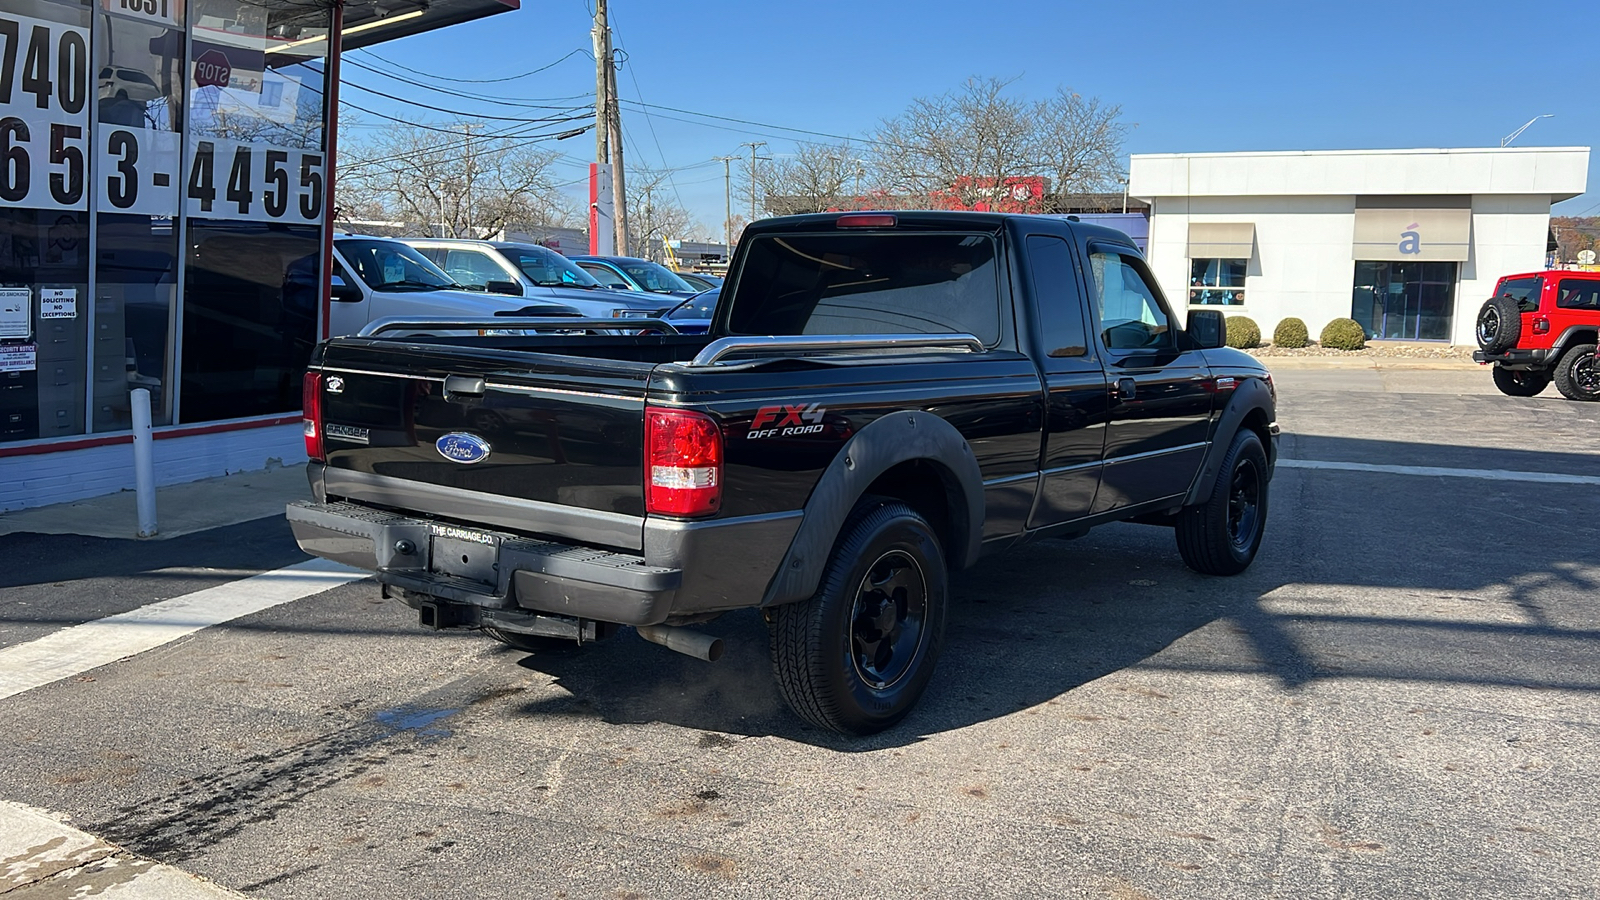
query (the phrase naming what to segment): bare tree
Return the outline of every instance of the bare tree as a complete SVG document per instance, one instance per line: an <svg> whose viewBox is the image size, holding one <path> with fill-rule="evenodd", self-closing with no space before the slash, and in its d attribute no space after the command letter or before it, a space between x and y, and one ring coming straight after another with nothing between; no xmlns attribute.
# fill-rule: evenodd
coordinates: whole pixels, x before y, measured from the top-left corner
<svg viewBox="0 0 1600 900"><path fill-rule="evenodd" d="M903 114L884 121L876 133L871 160L878 187L906 203L965 209L1001 209L1039 211L1047 205L1044 195L1049 185L1076 191L1115 185L1121 174L1122 141L1128 127L1120 122L1121 108L1062 89L1049 100L1031 101L1010 97L1007 91L1014 80L972 77L957 89L935 98L917 98Z"/></svg>
<svg viewBox="0 0 1600 900"><path fill-rule="evenodd" d="M629 245L639 255L661 262L664 256L663 245L666 240L682 239L700 228L692 215L683 207L669 181L669 172L643 167L629 170L627 177Z"/></svg>
<svg viewBox="0 0 1600 900"><path fill-rule="evenodd" d="M1096 192L1116 191L1124 174L1122 145L1130 126L1120 121L1122 110L1120 104L1103 104L1099 98L1087 98L1063 88L1053 98L1038 105L1039 151L1045 174L1051 176L1056 194L1084 194Z"/></svg>
<svg viewBox="0 0 1600 900"><path fill-rule="evenodd" d="M561 226L576 218L569 201L560 194L551 168L558 155L527 140L478 133L486 130L482 123L464 122L446 132L419 125L395 125L368 139L344 147L336 189L341 210L416 224L416 229L449 237L489 238L509 225Z"/></svg>
<svg viewBox="0 0 1600 900"><path fill-rule="evenodd" d="M763 205L766 212L773 215L785 215L823 211L855 207L861 195L866 163L849 143L831 145L801 143L792 156L772 160L756 174L764 198Z"/></svg>

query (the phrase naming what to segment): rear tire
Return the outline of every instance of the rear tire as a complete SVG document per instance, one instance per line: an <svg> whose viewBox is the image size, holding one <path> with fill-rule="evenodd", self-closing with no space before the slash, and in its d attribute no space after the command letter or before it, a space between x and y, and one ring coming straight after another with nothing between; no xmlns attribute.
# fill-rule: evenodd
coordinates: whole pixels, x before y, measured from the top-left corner
<svg viewBox="0 0 1600 900"><path fill-rule="evenodd" d="M1498 353L1514 348L1521 337L1521 310L1517 301L1509 297L1499 296L1486 301L1481 308L1476 321L1475 334L1478 344L1485 352Z"/></svg>
<svg viewBox="0 0 1600 900"><path fill-rule="evenodd" d="M1241 428L1232 441L1207 499L1198 505L1185 508L1178 513L1175 525L1177 543L1184 562L1194 571L1215 575L1236 575L1249 567L1261 544L1268 507L1269 472L1267 458L1259 436L1249 428Z"/></svg>
<svg viewBox="0 0 1600 900"><path fill-rule="evenodd" d="M1512 370L1496 365L1493 369L1493 380L1496 387L1506 395L1520 397L1530 397L1538 395L1551 383L1552 375L1548 371L1522 370Z"/></svg>
<svg viewBox="0 0 1600 900"><path fill-rule="evenodd" d="M940 543L931 526L914 509L896 500L873 498L862 502L850 516L832 553L817 593L809 600L773 608L770 632L773 668L780 691L797 714L817 726L847 734L868 735L894 726L909 713L926 688L942 645L948 589L947 568Z"/></svg>
<svg viewBox="0 0 1600 900"><path fill-rule="evenodd" d="M1600 401L1600 365L1596 365L1596 344L1581 344L1569 348L1562 356L1555 367L1554 381L1561 394L1570 400L1583 401Z"/></svg>

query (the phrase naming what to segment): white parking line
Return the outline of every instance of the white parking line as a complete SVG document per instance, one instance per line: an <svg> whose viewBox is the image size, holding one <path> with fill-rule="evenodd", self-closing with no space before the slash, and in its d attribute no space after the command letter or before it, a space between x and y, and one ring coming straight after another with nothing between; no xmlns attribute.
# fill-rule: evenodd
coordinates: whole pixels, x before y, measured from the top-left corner
<svg viewBox="0 0 1600 900"><path fill-rule="evenodd" d="M1579 475L1492 469L1481 469L1423 466L1410 466L1280 458L1276 465L1289 468L1336 470L1407 475L1436 476L1556 484L1600 485L1600 476Z"/></svg>
<svg viewBox="0 0 1600 900"><path fill-rule="evenodd" d="M141 653L213 625L306 597L364 577L369 573L320 559L313 560L140 607L134 610L68 628L36 640L0 650L0 700Z"/></svg>

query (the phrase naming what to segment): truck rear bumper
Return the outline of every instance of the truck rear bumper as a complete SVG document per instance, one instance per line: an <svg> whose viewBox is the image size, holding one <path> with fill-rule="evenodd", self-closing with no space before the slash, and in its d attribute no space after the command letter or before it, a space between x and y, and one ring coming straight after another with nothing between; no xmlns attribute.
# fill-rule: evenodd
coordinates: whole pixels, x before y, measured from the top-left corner
<svg viewBox="0 0 1600 900"><path fill-rule="evenodd" d="M375 572L379 582L452 602L494 609L527 609L629 625L656 624L668 618L683 575L678 569L649 566L638 556L436 523L345 502L296 502L286 508L287 517L299 546L308 553Z"/></svg>
<svg viewBox="0 0 1600 900"><path fill-rule="evenodd" d="M338 500L330 502L301 501L287 505L286 514L299 546L307 553L375 572L380 583L453 603L507 611L528 610L627 625L658 625L674 615L693 615L759 605L768 583L799 526L800 513L696 522L646 520L645 556L454 525Z"/></svg>

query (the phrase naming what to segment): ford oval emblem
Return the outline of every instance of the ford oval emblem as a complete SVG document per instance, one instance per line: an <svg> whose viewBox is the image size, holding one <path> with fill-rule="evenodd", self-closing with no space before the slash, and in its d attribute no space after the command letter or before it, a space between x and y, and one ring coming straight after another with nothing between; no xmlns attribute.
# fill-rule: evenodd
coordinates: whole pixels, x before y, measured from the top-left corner
<svg viewBox="0 0 1600 900"><path fill-rule="evenodd" d="M482 461L490 455L491 447L489 443L471 433L452 432L444 435L435 442L436 450L445 458L453 462L464 464L474 464Z"/></svg>

